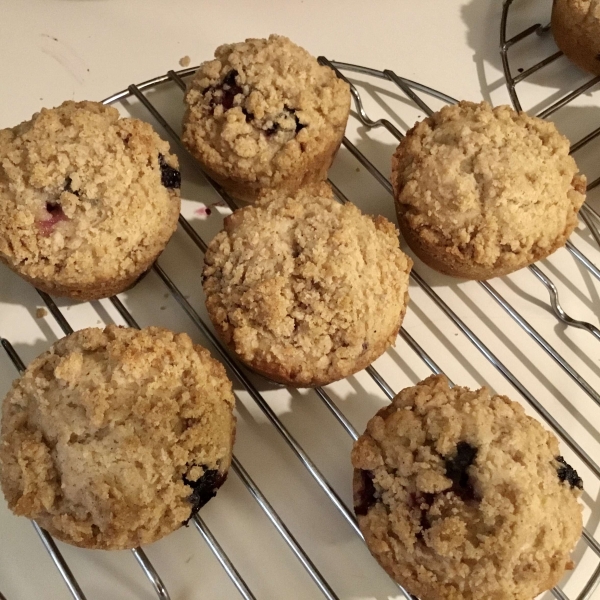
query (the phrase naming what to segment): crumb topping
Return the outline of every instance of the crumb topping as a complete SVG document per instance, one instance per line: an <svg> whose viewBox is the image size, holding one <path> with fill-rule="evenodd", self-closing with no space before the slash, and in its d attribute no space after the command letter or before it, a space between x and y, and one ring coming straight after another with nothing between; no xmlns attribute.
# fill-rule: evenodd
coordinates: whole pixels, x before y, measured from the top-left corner
<svg viewBox="0 0 600 600"><path fill-rule="evenodd" d="M183 139L201 161L217 172L226 173L233 178L248 181L264 180L274 183L306 164L323 149L325 139L336 136L345 128L350 104L349 86L330 69L321 65L306 51L282 36L272 35L267 39L249 39L241 43L221 45L215 52L215 59L202 64L195 75L186 95L187 112L184 121Z"/></svg>
<svg viewBox="0 0 600 600"><path fill-rule="evenodd" d="M177 157L169 152L169 144L160 139L149 124L135 119L119 118L118 110L98 103L69 101L54 109L43 109L30 120L10 129L0 130L0 257L18 272L32 279L50 280L64 286L77 285L84 287L102 281L123 279L135 273L139 263L145 263L162 250L176 227L179 210L179 176ZM160 184L165 182L165 168L168 173L167 186Z"/></svg>
<svg viewBox="0 0 600 600"><path fill-rule="evenodd" d="M569 154L569 141L556 130L553 123L513 111L509 106L493 108L486 103L461 102L457 105L445 107L410 130L394 154L393 179L399 216L425 246L441 248L454 257L485 267L518 268L548 254L564 243L577 223L577 213L585 198L585 177L579 174L574 160Z"/></svg>
<svg viewBox="0 0 600 600"><path fill-rule="evenodd" d="M235 423L232 413L235 398L223 367L203 348L193 344L188 336L153 327L139 331L110 325L105 330L92 328L79 331L55 343L52 348L33 361L21 378L15 381L3 404L0 453L0 483L12 512L35 520L58 538L79 546L108 549L127 548L149 543L175 530L212 496L223 481L230 461Z"/></svg>
<svg viewBox="0 0 600 600"><path fill-rule="evenodd" d="M391 404L371 419L352 451L352 462L355 469L355 505L359 523L371 550L387 571L414 594L426 600L441 598L472 600L479 598L493 598L497 600L528 600L557 583L566 568L571 568L570 554L581 533L582 525L580 480L574 470L563 462L556 437L527 415L519 404L503 396L492 395L487 388L472 391L462 387L449 388L446 377L432 376L419 384L401 391Z"/></svg>
<svg viewBox="0 0 600 600"><path fill-rule="evenodd" d="M293 381L298 385L316 385L315 381L339 379L367 365L384 351L395 339L407 302L408 276L412 262L400 249L395 227L384 218L364 216L355 206L336 203L329 185L324 184L302 190L292 197L271 194L253 206L236 211L225 221L225 229L212 240L205 257L204 282L208 311L219 332L243 360L261 370Z"/></svg>

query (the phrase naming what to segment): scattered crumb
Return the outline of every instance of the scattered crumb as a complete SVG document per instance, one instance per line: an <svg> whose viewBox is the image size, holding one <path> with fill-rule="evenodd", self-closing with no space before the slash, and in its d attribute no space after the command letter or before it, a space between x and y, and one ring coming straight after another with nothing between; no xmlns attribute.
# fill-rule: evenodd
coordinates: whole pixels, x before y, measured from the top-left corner
<svg viewBox="0 0 600 600"><path fill-rule="evenodd" d="M518 68L518 72L521 73L525 70L522 68Z"/></svg>
<svg viewBox="0 0 600 600"><path fill-rule="evenodd" d="M187 55L183 57L179 60L179 62L180 66L184 67L184 68L189 66L191 61L190 57Z"/></svg>
<svg viewBox="0 0 600 600"><path fill-rule="evenodd" d="M162 306L161 305L160 310L165 310L166 308L166 306Z"/></svg>
<svg viewBox="0 0 600 600"><path fill-rule="evenodd" d="M36 315L36 318L40 319L46 316L48 313L46 309L42 307L38 308L37 308L35 315Z"/></svg>

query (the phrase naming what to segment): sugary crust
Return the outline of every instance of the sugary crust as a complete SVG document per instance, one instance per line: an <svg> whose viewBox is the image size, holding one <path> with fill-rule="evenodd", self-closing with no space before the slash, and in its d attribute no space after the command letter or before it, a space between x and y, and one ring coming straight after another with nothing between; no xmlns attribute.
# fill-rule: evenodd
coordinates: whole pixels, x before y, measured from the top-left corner
<svg viewBox="0 0 600 600"><path fill-rule="evenodd" d="M183 140L208 173L234 197L252 203L263 193L274 189L284 193L292 193L301 186L323 179L342 140L350 108L349 85L338 78L332 70L319 64L310 54L283 36L272 35L267 39L249 39L241 43L223 45L216 50L214 60L203 63L191 82L185 98L187 107L183 128ZM224 100L223 93L231 95Z"/></svg>
<svg viewBox="0 0 600 600"><path fill-rule="evenodd" d="M423 261L443 273L473 279L484 279L509 273L547 256L563 245L577 224L577 213L585 198L585 177L579 174L574 159L570 157L568 140L557 132L553 124L502 106L493 109L486 103L461 102L455 106L448 106L413 127L397 148L392 160L392 180L400 229L410 246Z"/></svg>
<svg viewBox="0 0 600 600"><path fill-rule="evenodd" d="M169 153L169 144L158 137L149 124L135 119L120 119L116 109L91 102L66 102L56 109L45 109L17 127L0 131L0 260L13 270L45 291L81 300L90 300L119 292L136 280L152 263L163 249L176 228L180 205L179 189L163 187L159 155L171 169L178 169L177 157Z"/></svg>
<svg viewBox="0 0 600 600"><path fill-rule="evenodd" d="M372 553L389 575L422 600L474 600L484 598L499 600L529 600L558 583L566 568L572 568L570 554L582 531L582 509L577 499L582 492L559 478L558 439L526 414L520 405L503 396L493 396L486 387L475 391L459 387L450 389L446 377L433 376L418 384L401 391L389 406L382 409L369 421L366 431L355 444L352 452L354 501L360 528ZM449 460L458 461L458 447L461 443L472 454L463 463L464 471L451 480Z"/></svg>
<svg viewBox="0 0 600 600"><path fill-rule="evenodd" d="M299 387L324 385L345 377L367 366L394 343L408 302L408 275L413 262L400 250L395 227L382 217L373 218L362 214L355 206L337 204L328 185L322 183L312 188L301 190L291 197L274 194L233 213L225 222L225 229L212 240L205 256L204 287L208 312L220 336L239 357L254 370L276 381Z"/></svg>
<svg viewBox="0 0 600 600"><path fill-rule="evenodd" d="M554 0L551 21L551 30L558 46L570 60L583 69L600 76L600 0Z"/></svg>
<svg viewBox="0 0 600 600"><path fill-rule="evenodd" d="M233 390L223 367L203 348L193 344L188 336L153 327L139 331L111 326L104 329L84 329L64 338L31 363L21 378L15 381L3 403L0 454L0 484L12 512L35 520L57 538L83 548L120 549L151 543L178 528L191 515L193 489L183 480L198 481L206 472L220 473L211 480L222 483L230 464L235 428Z"/></svg>

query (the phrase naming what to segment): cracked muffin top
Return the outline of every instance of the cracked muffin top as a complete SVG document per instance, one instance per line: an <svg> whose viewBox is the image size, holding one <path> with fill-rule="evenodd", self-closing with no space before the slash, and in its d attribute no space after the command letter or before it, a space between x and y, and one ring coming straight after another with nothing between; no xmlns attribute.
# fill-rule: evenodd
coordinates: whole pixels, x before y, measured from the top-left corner
<svg viewBox="0 0 600 600"><path fill-rule="evenodd" d="M20 274L31 280L50 281L58 287L73 288L95 288L103 282L126 279L139 273L139 265L151 262L164 247L175 229L180 206L179 197L180 178L177 157L169 153L169 145L156 134L150 125L136 119L120 118L117 109L97 103L69 101L54 109L43 109L29 120L11 129L0 130L0 258Z"/></svg>
<svg viewBox="0 0 600 600"><path fill-rule="evenodd" d="M271 379L297 386L323 385L349 375L367 366L394 343L408 300L408 279L412 262L400 249L395 227L386 218L365 216L354 205L336 203L329 185L323 183L290 196L273 194L265 197L256 204L236 211L225 220L225 228L211 242L205 256L204 287L208 312L220 335L245 363Z"/></svg>
<svg viewBox="0 0 600 600"><path fill-rule="evenodd" d="M368 423L366 431L355 444L352 453L355 512L371 552L391 576L422 600L529 600L558 583L565 569L573 566L569 556L582 531L582 511L578 500L583 484L578 475L560 455L557 438L505 396L492 395L487 387L474 391L459 386L450 388L445 376L434 376L399 393L390 405L379 411Z"/></svg>
<svg viewBox="0 0 600 600"><path fill-rule="evenodd" d="M66 542L87 548L120 549L151 543L178 528L214 495L226 476L230 462L235 427L233 390L222 365L211 357L208 351L192 342L188 336L153 327L139 330L110 326L105 329L87 328L60 340L31 363L20 379L15 381L2 406L0 458L0 484L12 512L35 520L53 535Z"/></svg>
<svg viewBox="0 0 600 600"><path fill-rule="evenodd" d="M215 52L215 59L201 64L190 84L185 100L188 108L184 122L183 140L197 157L211 169L235 179L254 181L264 179L272 186L292 172L302 169L334 141L337 149L349 114L350 97L349 86L329 68L321 65L306 51L283 36L272 35L267 39L248 39L244 42L219 46Z"/></svg>
<svg viewBox="0 0 600 600"><path fill-rule="evenodd" d="M392 176L400 227L414 251L429 265L449 274L473 278L491 277L513 271L546 256L564 244L577 223L577 213L585 198L585 177L579 174L575 161L569 154L569 141L556 130L555 124L513 110L507 106L493 108L487 103L461 102L454 106L448 106L413 127L399 145L393 157Z"/></svg>

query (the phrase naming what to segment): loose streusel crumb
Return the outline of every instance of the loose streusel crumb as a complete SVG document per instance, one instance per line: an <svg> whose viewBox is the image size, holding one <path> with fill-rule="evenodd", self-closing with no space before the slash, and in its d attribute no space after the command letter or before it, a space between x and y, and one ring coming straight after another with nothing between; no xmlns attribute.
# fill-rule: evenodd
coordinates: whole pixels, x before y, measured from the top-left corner
<svg viewBox="0 0 600 600"><path fill-rule="evenodd" d="M462 102L455 106L449 106L414 126L400 144L394 156L392 180L401 231L415 252L429 265L448 274L474 278L490 277L511 272L546 256L564 244L577 223L577 213L585 198L585 177L579 174L574 160L569 155L569 142L552 123L514 111L508 106L493 108L487 103Z"/></svg>
<svg viewBox="0 0 600 600"><path fill-rule="evenodd" d="M48 314L46 309L42 307L36 309L36 318L39 319L43 318Z"/></svg>
<svg viewBox="0 0 600 600"><path fill-rule="evenodd" d="M191 61L190 57L187 55L186 55L179 60L179 65L184 68L188 67L190 65Z"/></svg>
<svg viewBox="0 0 600 600"><path fill-rule="evenodd" d="M65 542L88 548L121 549L150 543L175 530L216 493L226 476L230 462L235 425L232 388L223 367L202 347L193 344L188 336L153 327L141 331L110 326L105 329L87 329L76 332L53 345L51 349L33 361L21 378L15 381L3 404L0 453L0 483L12 512L35 520L52 534Z"/></svg>
<svg viewBox="0 0 600 600"><path fill-rule="evenodd" d="M168 143L160 139L149 124L135 119L120 119L116 109L98 103L69 101L54 109L43 109L30 120L10 129L0 130L0 259L19 274L50 293L82 299L96 298L122 291L148 268L166 244L176 227L180 204L179 197L180 178L176 156L170 154Z"/></svg>
<svg viewBox="0 0 600 600"><path fill-rule="evenodd" d="M225 222L225 229L212 240L205 257L204 284L208 312L218 332L240 358L256 370L275 380L298 386L322 385L347 376L367 366L394 343L408 302L408 277L412 262L400 249L395 227L384 218L364 216L355 206L336 203L328 185L324 183L312 188L300 190L292 197L271 194L253 206L236 211Z"/></svg>
<svg viewBox="0 0 600 600"><path fill-rule="evenodd" d="M504 396L492 395L486 387L475 391L460 387L450 389L445 376L432 376L419 384L401 391L389 406L377 412L353 448L354 502L359 525L373 555L393 578L422 600L529 600L556 584L566 568L573 568L570 553L582 532L582 511L577 499L581 494L582 480L560 455L557 438L525 413L522 407Z"/></svg>
<svg viewBox="0 0 600 600"><path fill-rule="evenodd" d="M241 43L220 46L215 53L215 59L202 64L193 79L186 95L187 112L184 121L183 140L205 168L235 196L247 200L254 200L262 190L283 187L292 193L300 184L322 180L341 141L349 113L350 97L348 84L338 78L332 70L319 64L310 54L283 36L272 35L267 39L249 39Z"/></svg>

